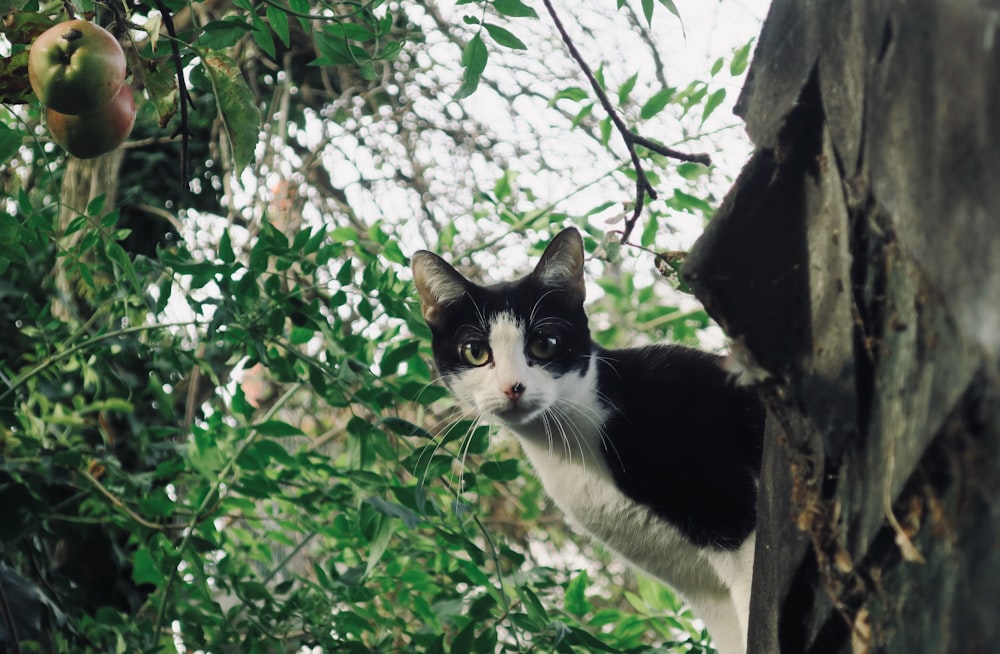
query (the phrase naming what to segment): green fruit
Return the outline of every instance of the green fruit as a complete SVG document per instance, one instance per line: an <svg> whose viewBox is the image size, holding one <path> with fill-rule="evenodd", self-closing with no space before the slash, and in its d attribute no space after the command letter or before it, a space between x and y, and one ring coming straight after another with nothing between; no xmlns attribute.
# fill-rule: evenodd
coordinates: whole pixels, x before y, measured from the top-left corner
<svg viewBox="0 0 1000 654"><path fill-rule="evenodd" d="M93 158L114 150L123 143L132 130L136 115L136 106L131 86L123 85L120 90L119 94L113 101L97 111L80 115L63 114L48 107L46 114L46 122L54 141L71 154L81 159Z"/></svg>
<svg viewBox="0 0 1000 654"><path fill-rule="evenodd" d="M63 114L85 114L93 112L108 104L118 96L126 77L126 62L123 50L117 40L103 28L84 20L72 20L56 25L40 35L31 46L28 65L29 79L36 96L48 107Z"/></svg>

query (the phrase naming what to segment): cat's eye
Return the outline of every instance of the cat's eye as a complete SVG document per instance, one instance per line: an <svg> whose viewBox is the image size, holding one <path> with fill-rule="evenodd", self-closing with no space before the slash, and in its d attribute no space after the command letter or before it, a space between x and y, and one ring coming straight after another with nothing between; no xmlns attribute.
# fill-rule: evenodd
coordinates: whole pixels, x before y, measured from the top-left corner
<svg viewBox="0 0 1000 654"><path fill-rule="evenodd" d="M540 360L546 360L550 359L556 355L559 349L560 342L558 338L554 336L542 334L536 334L530 340L528 346L528 351L531 356Z"/></svg>
<svg viewBox="0 0 1000 654"><path fill-rule="evenodd" d="M462 357L467 363L473 366L482 366L486 364L491 360L492 356L490 349L483 343L474 341L470 341L462 344L459 349Z"/></svg>

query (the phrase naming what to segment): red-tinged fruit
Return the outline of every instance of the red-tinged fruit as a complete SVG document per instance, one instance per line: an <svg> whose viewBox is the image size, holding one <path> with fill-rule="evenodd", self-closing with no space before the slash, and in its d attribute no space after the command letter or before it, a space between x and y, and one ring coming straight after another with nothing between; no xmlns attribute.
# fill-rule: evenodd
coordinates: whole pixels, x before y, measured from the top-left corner
<svg viewBox="0 0 1000 654"><path fill-rule="evenodd" d="M97 111L81 115L72 115L60 113L50 108L46 112L46 122L54 141L71 154L81 159L93 158L114 150L122 144L129 135L135 122L136 108L133 92L130 86L124 84L115 100Z"/></svg>
<svg viewBox="0 0 1000 654"><path fill-rule="evenodd" d="M115 100L123 86L126 74L126 59L120 44L108 31L88 21L76 19L60 23L41 34L33 43L30 49L28 67L30 84L39 100L48 107L63 114L87 114L98 110Z"/></svg>

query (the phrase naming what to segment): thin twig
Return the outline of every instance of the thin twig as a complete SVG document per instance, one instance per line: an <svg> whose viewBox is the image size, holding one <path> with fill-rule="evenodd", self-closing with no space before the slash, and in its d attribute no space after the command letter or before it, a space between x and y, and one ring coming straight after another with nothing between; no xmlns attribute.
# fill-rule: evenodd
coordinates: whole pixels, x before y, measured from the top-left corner
<svg viewBox="0 0 1000 654"><path fill-rule="evenodd" d="M646 198L656 199L658 194L649 181L635 147L639 145L661 155L682 161L710 165L711 161L710 156L706 153L689 154L678 151L637 135L627 127L589 66L565 29L550 0L542 0L562 40L586 77L606 112L624 141L636 174L636 198L632 216L627 219L621 240L623 244L627 242L643 210Z"/></svg>
<svg viewBox="0 0 1000 654"><path fill-rule="evenodd" d="M163 526L149 521L144 518L129 508L122 500L101 484L99 480L88 471L80 471L81 476L91 484L115 506L125 512L132 520L145 527L159 531L165 530Z"/></svg>
<svg viewBox="0 0 1000 654"><path fill-rule="evenodd" d="M160 11L163 23L167 30L175 69L178 87L178 91L180 115L180 123L172 138L180 134L182 141L180 168L180 174L182 190L186 192L190 191L189 178L189 143L190 133L188 114L188 105L190 98L187 89L177 36L172 17L169 10L164 4L162 0L154 0L156 7Z"/></svg>

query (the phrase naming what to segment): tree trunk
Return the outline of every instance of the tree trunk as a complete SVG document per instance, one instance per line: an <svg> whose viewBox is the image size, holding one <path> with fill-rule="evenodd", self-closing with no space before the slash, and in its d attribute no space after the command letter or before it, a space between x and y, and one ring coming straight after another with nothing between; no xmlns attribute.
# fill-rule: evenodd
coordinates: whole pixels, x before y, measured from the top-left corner
<svg viewBox="0 0 1000 654"><path fill-rule="evenodd" d="M63 320L77 319L84 322L90 315L90 307L81 297L79 267L88 265L94 253L77 253L79 243L88 230L78 230L67 236L63 234L73 220L86 213L89 203L99 196L104 195L102 215L114 209L117 199L119 174L124 152L120 148L96 158L83 160L67 156L60 192L60 205L58 231L60 235L59 250L68 255L57 257L52 273L57 293L52 306L53 315Z"/></svg>
<svg viewBox="0 0 1000 654"><path fill-rule="evenodd" d="M710 312L772 378L760 386L770 410L760 505L749 652L962 652L1000 652L1000 134L1000 11L973 3L943 0L775 0L760 38L748 81L737 107L758 149L686 263L685 274Z"/></svg>

